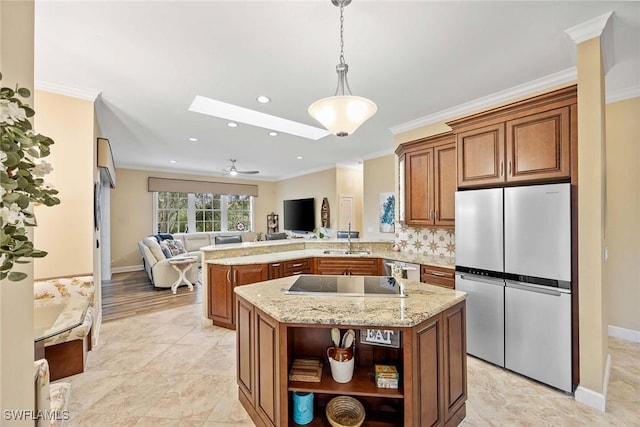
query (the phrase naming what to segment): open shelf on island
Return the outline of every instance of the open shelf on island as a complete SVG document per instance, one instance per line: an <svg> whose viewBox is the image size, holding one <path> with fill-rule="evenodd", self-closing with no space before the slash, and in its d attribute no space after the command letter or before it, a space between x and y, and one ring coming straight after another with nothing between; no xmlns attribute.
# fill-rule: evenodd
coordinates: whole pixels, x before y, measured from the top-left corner
<svg viewBox="0 0 640 427"><path fill-rule="evenodd" d="M341 395L364 396L371 396L387 398L403 398L404 395L400 381L400 388L396 389L384 388L378 388L375 383L375 375L373 371L373 366L367 367L355 367L353 378L349 383L339 383L333 380L329 366L324 366L321 381L319 382L311 382L289 381L288 386L289 391L309 392Z"/></svg>

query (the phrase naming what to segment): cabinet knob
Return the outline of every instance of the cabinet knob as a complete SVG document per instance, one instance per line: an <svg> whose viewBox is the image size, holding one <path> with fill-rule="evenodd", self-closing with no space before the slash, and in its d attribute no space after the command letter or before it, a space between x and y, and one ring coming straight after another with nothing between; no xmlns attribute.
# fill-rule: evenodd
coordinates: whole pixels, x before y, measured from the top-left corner
<svg viewBox="0 0 640 427"><path fill-rule="evenodd" d="M502 161L500 164L500 177L502 177L503 176L504 164Z"/></svg>
<svg viewBox="0 0 640 427"><path fill-rule="evenodd" d="M512 164L511 159L508 164L508 173L511 177L512 175Z"/></svg>

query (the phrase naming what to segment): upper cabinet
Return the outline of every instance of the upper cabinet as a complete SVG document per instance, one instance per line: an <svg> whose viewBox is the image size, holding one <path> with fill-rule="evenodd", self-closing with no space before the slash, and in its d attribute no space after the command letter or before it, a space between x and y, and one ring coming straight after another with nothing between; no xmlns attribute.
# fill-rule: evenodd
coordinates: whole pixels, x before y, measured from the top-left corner
<svg viewBox="0 0 640 427"><path fill-rule="evenodd" d="M577 112L577 86L572 86L447 123L453 130L456 136L457 158L458 169L457 182L459 188L470 187L495 186L507 183L550 181L569 179L571 175L571 150L575 149L577 140L576 122Z"/></svg>
<svg viewBox="0 0 640 427"><path fill-rule="evenodd" d="M456 145L453 133L448 132L399 145L396 151L399 157L400 197L402 201L400 205L400 219L410 226L454 226L454 197L456 189Z"/></svg>

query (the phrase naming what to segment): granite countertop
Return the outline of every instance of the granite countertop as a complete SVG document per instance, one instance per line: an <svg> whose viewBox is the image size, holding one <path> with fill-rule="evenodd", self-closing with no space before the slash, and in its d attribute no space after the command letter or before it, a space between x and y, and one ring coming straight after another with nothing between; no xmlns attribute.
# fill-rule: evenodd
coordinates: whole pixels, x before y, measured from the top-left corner
<svg viewBox="0 0 640 427"><path fill-rule="evenodd" d="M403 298L388 297L316 296L286 294L285 291L300 275L235 287L235 293L281 323L369 326L413 327L454 305L466 299L466 293L408 280L402 280L407 296Z"/></svg>
<svg viewBox="0 0 640 427"><path fill-rule="evenodd" d="M279 262L302 258L315 257L326 257L373 258L379 258L424 265L436 266L453 269L455 266L455 258L451 257L441 257L433 255L411 254L404 252L398 252L390 250L379 250L373 249L370 254L325 254L324 251L332 248L330 244L322 248L290 250L278 252L264 253L252 255L232 256L215 259L207 259L206 262L223 265L236 265L259 264ZM367 248L367 243L362 242L358 244L362 248ZM340 247L334 246L334 250Z"/></svg>

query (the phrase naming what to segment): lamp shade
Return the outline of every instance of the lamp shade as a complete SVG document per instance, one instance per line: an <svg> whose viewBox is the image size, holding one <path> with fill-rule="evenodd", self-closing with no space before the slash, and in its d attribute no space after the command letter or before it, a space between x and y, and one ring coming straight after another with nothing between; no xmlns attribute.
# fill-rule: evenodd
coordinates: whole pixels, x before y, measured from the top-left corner
<svg viewBox="0 0 640 427"><path fill-rule="evenodd" d="M333 134L339 136L346 136L354 132L366 121L376 113L377 107L375 103L368 99L356 96L339 95L320 99L309 106L308 111L311 116L325 127L329 131Z"/></svg>

